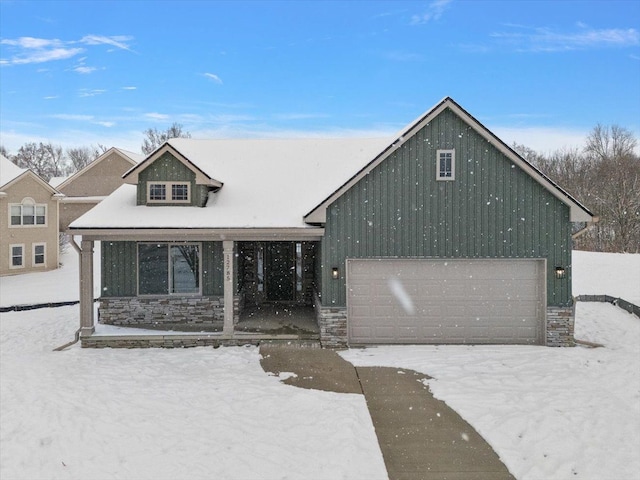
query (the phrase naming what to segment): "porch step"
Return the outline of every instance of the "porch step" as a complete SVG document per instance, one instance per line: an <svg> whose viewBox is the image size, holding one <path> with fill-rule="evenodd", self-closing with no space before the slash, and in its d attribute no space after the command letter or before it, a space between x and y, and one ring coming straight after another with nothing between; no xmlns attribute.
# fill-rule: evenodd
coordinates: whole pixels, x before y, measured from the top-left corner
<svg viewBox="0 0 640 480"><path fill-rule="evenodd" d="M297 340L275 339L266 339L259 342L260 345L267 345L270 347L279 347L288 348L292 347L299 348L323 348L319 340L307 340L301 339Z"/></svg>

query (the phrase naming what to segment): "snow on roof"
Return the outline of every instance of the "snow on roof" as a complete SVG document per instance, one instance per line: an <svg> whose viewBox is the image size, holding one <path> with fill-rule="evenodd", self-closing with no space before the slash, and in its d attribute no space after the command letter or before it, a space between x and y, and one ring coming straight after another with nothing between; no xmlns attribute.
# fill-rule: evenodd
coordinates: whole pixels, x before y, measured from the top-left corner
<svg viewBox="0 0 640 480"><path fill-rule="evenodd" d="M142 161L146 158L146 156L142 154L133 152L119 148L115 147L113 147L117 150L122 154L128 157L136 163L140 163Z"/></svg>
<svg viewBox="0 0 640 480"><path fill-rule="evenodd" d="M370 161L389 144L389 138L349 138L329 139L316 138L312 139L280 139L218 140L172 139L168 143L207 175L224 183L218 193L210 193L207 207L154 206L136 206L136 185L124 185L87 213L72 223L71 228L297 228L308 227L302 216L329 195Z"/></svg>
<svg viewBox="0 0 640 480"><path fill-rule="evenodd" d="M22 174L27 170L22 168L21 168L16 165L7 158L0 154L0 187L4 186Z"/></svg>
<svg viewBox="0 0 640 480"><path fill-rule="evenodd" d="M66 180L70 177L66 176L63 176L65 177L60 176L62 177L53 177L49 180L48 184L55 188L56 188Z"/></svg>

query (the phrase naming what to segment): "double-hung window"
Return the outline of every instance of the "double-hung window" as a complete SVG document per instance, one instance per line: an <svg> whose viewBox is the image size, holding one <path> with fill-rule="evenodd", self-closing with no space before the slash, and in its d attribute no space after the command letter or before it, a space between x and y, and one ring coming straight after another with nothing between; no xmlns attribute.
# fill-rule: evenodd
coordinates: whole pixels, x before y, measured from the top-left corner
<svg viewBox="0 0 640 480"><path fill-rule="evenodd" d="M10 205L10 226L46 226L46 213L47 206L43 204L36 204L31 198L27 198L20 204L14 204Z"/></svg>
<svg viewBox="0 0 640 480"><path fill-rule="evenodd" d="M190 203L190 182L148 182L147 187L147 199L148 203Z"/></svg>
<svg viewBox="0 0 640 480"><path fill-rule="evenodd" d="M436 180L445 181L450 181L455 179L455 150L451 149L447 150L437 150Z"/></svg>
<svg viewBox="0 0 640 480"><path fill-rule="evenodd" d="M33 253L33 266L44 266L46 263L46 256L45 258L46 250L46 243L36 243L32 245Z"/></svg>
<svg viewBox="0 0 640 480"><path fill-rule="evenodd" d="M9 245L10 257L10 265L9 265L11 269L24 268L24 245L20 244Z"/></svg>
<svg viewBox="0 0 640 480"><path fill-rule="evenodd" d="M139 243L138 248L138 294L144 295L201 294L201 277L201 245L197 243Z"/></svg>

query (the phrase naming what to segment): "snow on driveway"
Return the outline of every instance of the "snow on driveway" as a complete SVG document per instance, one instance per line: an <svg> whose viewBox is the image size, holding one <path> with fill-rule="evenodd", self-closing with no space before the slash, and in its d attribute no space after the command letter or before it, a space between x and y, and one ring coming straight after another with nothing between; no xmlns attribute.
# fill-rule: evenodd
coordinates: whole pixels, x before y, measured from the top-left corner
<svg viewBox="0 0 640 480"><path fill-rule="evenodd" d="M521 480L559 479L628 480L640 477L640 319L608 304L592 303L579 303L577 307L576 338L603 343L605 348L554 348L531 346L392 346L348 350L343 357L358 366L386 366L412 369L434 377L427 383L434 395L455 410L489 442L515 477Z"/></svg>
<svg viewBox="0 0 640 480"><path fill-rule="evenodd" d="M0 314L0 476L3 480L26 479L252 479L387 479L387 473L363 396L300 389L282 384L277 377L267 376L260 367L257 347L171 349L105 350L81 349L76 345L60 353L51 349L70 340L78 323L78 306L60 308Z"/></svg>

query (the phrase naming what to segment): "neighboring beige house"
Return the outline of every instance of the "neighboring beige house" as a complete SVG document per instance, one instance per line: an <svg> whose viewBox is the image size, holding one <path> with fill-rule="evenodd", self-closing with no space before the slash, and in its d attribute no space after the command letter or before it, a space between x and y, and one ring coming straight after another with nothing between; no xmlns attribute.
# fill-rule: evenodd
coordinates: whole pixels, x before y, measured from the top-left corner
<svg viewBox="0 0 640 480"><path fill-rule="evenodd" d="M62 196L59 192L31 170L20 168L0 154L0 275L7 275L54 269L58 267L59 257L59 201Z"/></svg>
<svg viewBox="0 0 640 480"><path fill-rule="evenodd" d="M122 176L135 165L144 159L143 155L112 147L95 160L68 178L53 177L49 183L64 195L60 207L60 230L64 231L72 221L78 218L123 184Z"/></svg>

